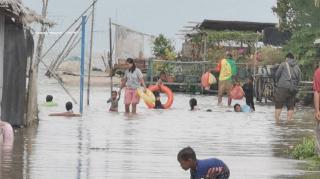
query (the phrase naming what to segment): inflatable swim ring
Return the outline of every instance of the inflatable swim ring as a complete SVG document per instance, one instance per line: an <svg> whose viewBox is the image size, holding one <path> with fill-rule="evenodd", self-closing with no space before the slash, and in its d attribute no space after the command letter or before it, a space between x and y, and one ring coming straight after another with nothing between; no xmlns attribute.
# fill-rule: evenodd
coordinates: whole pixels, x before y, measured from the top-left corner
<svg viewBox="0 0 320 179"><path fill-rule="evenodd" d="M156 91L160 91L166 94L168 98L165 104L163 104L163 108L166 109L170 108L173 102L173 93L171 89L166 86L162 84L160 85L152 85L148 87L149 90L153 92ZM152 103L146 103L149 108L154 108L155 104L154 102Z"/></svg>
<svg viewBox="0 0 320 179"><path fill-rule="evenodd" d="M216 83L216 79L214 75L213 75L209 72L207 72L203 74L201 78L201 83L202 87L203 87L207 90L211 87L209 86L213 84Z"/></svg>
<svg viewBox="0 0 320 179"><path fill-rule="evenodd" d="M138 96L140 96L146 104L154 104L155 102L155 97L153 93L150 89L147 89L145 93L143 89L144 88L138 88L137 91Z"/></svg>

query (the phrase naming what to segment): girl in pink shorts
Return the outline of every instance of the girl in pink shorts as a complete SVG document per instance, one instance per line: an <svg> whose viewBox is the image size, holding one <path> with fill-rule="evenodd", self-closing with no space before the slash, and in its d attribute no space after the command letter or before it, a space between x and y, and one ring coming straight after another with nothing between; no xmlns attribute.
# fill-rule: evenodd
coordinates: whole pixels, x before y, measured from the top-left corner
<svg viewBox="0 0 320 179"><path fill-rule="evenodd" d="M125 104L125 112L128 113L130 112L130 104L132 107L132 113L136 113L136 107L139 102L139 97L137 94L137 88L141 87L141 84L146 90L146 86L143 79L143 75L140 69L137 68L132 58L128 58L126 61L127 69L125 72L124 78L123 78L119 92L119 94L121 94L121 90L125 87L126 87L125 92L124 102Z"/></svg>
<svg viewBox="0 0 320 179"><path fill-rule="evenodd" d="M125 105L136 104L138 104L140 99L140 98L137 94L137 89L133 89L127 88L125 90L125 102L124 100Z"/></svg>

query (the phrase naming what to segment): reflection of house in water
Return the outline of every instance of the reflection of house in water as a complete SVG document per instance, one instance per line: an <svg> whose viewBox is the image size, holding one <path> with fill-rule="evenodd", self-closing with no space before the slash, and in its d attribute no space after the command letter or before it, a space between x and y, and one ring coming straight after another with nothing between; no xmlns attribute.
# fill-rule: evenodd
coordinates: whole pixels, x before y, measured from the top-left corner
<svg viewBox="0 0 320 179"><path fill-rule="evenodd" d="M20 0L4 0L0 2L0 72L2 73L0 76L0 82L1 120L7 121L13 125L19 126L23 125L24 116L26 107L26 88L27 60L32 58L34 46L33 38L27 25L34 22L46 23L44 19L39 16L34 12L23 6Z"/></svg>
<svg viewBox="0 0 320 179"><path fill-rule="evenodd" d="M215 53L216 47L223 48L230 48L237 49L241 53L245 52L250 54L250 47L254 47L257 42L278 46L290 38L290 34L285 32L280 32L276 27L276 23L247 22L243 21L229 21L209 20L205 20L201 23L200 23L193 27L193 32L185 34L185 42L182 48L182 55L188 58L192 58L193 60L202 59L204 55L210 58L210 53Z"/></svg>

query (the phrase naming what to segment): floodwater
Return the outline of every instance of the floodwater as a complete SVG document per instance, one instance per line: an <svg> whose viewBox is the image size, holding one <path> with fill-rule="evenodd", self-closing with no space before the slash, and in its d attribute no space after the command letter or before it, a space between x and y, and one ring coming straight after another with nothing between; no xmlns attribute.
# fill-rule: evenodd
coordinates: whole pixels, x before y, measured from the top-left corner
<svg viewBox="0 0 320 179"><path fill-rule="evenodd" d="M195 96L179 94L175 95L174 107L169 110L149 110L142 102L139 106L137 115L124 115L123 96L119 108L121 113L109 113L106 101L110 93L107 87L93 88L91 92L90 107L85 106L84 116L79 118L49 117L48 113L64 111L64 103L70 99L57 84L54 80L40 80L39 100L44 100L47 94L53 94L54 100L59 103L59 107L49 107L40 106L40 121L38 126L32 128L16 130L14 146L12 149L0 149L0 179L80 179L131 178L135 179L154 178L161 179L165 178L182 179L189 178L189 173L181 169L176 159L177 152L183 147L190 146L194 148L198 158L216 157L224 160L231 170L231 179L276 179L280 178L313 179L320 179L320 172L311 172L306 170L306 162L289 159L285 153L286 149L300 141L303 136L309 136L313 134L313 126L312 109L299 109L293 122L287 123L283 120L280 125L276 125L273 118L273 106L256 106L257 111L253 113L244 113L224 112L229 108L216 106L217 98L213 96ZM192 96L197 98L201 111L188 111L188 101ZM78 99L79 89L69 88L74 96ZM214 112L205 112L205 109L212 109ZM75 105L74 111L78 111L79 107Z"/></svg>

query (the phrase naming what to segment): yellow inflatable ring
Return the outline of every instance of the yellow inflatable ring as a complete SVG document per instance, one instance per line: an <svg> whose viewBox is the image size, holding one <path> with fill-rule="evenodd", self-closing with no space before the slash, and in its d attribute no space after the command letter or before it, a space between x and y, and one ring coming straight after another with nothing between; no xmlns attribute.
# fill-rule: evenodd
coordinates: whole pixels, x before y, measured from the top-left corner
<svg viewBox="0 0 320 179"><path fill-rule="evenodd" d="M152 91L148 89L147 88L145 93L143 88L138 88L137 91L138 96L146 103L149 104L154 104L155 102L155 97Z"/></svg>

